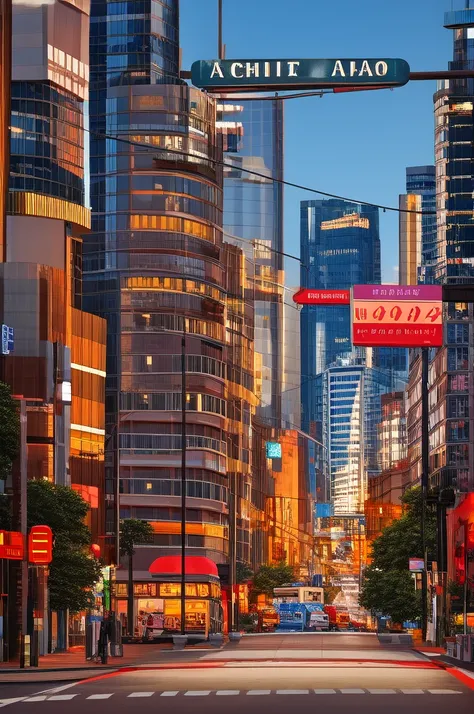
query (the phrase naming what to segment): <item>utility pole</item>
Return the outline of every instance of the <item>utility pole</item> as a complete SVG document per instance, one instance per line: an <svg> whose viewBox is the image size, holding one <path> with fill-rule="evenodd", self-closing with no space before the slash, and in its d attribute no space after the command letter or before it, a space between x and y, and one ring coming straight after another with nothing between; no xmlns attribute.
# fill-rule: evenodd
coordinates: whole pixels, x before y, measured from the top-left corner
<svg viewBox="0 0 474 714"><path fill-rule="evenodd" d="M223 60L225 55L223 40L223 0L218 0L218 59Z"/></svg>
<svg viewBox="0 0 474 714"><path fill-rule="evenodd" d="M427 634L428 601L427 582L427 555L426 532L426 517L427 501L429 466L429 411L428 394L429 353L427 347L423 347L421 351L422 353L422 377L421 382L422 404L422 431L421 438L422 460L422 469L421 488L422 492L421 515L421 531L422 549L424 564L422 575L422 639L425 643Z"/></svg>

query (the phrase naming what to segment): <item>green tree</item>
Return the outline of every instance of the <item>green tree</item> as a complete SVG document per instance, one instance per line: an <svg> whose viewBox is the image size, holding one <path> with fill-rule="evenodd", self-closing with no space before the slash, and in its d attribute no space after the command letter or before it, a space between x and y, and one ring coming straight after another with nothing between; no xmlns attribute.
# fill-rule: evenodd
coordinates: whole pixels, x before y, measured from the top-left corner
<svg viewBox="0 0 474 714"><path fill-rule="evenodd" d="M18 455L20 443L20 423L18 405L11 395L11 390L7 384L0 382L0 479L5 480L11 472L12 464L14 460Z"/></svg>
<svg viewBox="0 0 474 714"><path fill-rule="evenodd" d="M360 605L370 611L379 611L390 617L393 622L401 624L407 620L416 620L421 617L421 600L420 591L415 590L415 583L408 569L404 570L388 570L382 571L372 566L366 569L363 587L360 598Z"/></svg>
<svg viewBox="0 0 474 714"><path fill-rule="evenodd" d="M274 588L283 586L290 583L294 582L295 578L295 572L293 567L282 562L276 565L262 565L253 577L253 588L257 593L261 593L269 596L273 595Z"/></svg>
<svg viewBox="0 0 474 714"><path fill-rule="evenodd" d="M93 603L92 586L99 580L101 572L101 563L90 554L91 534L85 522L89 507L79 494L71 488L53 484L45 480L28 482L28 529L35 525L48 525L53 532L54 540L53 558L50 568L49 584L50 598L50 606L52 610L69 610L74 613L87 608Z"/></svg>
<svg viewBox="0 0 474 714"><path fill-rule="evenodd" d="M135 546L139 544L144 544L152 542L154 532L150 524L146 521L129 518L121 521L120 528L120 554L128 557L128 589L127 612L127 633L131 638L134 633L134 603L133 580L133 557L135 553Z"/></svg>
<svg viewBox="0 0 474 714"><path fill-rule="evenodd" d="M423 558L421 530L422 497L420 487L414 487L406 491L402 499L404 510L403 515L383 530L382 534L372 543L372 565L366 569L360 597L360 605L369 610L380 611L397 623L401 623L405 620L417 620L421 615L421 599L409 570L409 559L413 557ZM436 512L432 506L428 506L426 512L426 542L429 556L436 560Z"/></svg>
<svg viewBox="0 0 474 714"><path fill-rule="evenodd" d="M237 561L236 566L236 583L241 584L246 582L252 579L253 574L252 570L248 564L244 562Z"/></svg>

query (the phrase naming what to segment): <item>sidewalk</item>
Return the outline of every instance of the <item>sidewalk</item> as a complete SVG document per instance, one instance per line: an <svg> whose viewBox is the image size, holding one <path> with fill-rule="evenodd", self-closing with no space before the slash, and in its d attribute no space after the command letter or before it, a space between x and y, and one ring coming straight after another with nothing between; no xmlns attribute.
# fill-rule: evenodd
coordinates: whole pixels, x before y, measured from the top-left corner
<svg viewBox="0 0 474 714"><path fill-rule="evenodd" d="M8 662L0 663L0 683L47 681L67 681L92 677L94 673L103 674L125 667L135 666L157 660L162 652L172 650L172 643L161 643L148 645L144 644L129 644L123 646L123 657L109 657L107 665L98 664L85 660L85 651L81 648L75 648L66 652L60 652L40 657L39 667L20 669L18 662Z"/></svg>

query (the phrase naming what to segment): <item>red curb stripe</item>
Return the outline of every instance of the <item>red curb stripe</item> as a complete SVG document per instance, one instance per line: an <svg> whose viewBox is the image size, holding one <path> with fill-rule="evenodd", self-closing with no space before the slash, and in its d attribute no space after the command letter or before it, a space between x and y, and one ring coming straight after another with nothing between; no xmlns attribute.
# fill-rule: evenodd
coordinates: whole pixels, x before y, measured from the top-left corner
<svg viewBox="0 0 474 714"><path fill-rule="evenodd" d="M474 679L453 667L447 667L446 671L461 682L470 689L474 690Z"/></svg>

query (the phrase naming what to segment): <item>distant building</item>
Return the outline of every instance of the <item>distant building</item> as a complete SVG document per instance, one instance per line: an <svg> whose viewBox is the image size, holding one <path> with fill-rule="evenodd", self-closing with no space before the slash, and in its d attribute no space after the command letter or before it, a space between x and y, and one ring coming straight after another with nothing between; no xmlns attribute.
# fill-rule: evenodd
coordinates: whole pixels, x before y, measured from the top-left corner
<svg viewBox="0 0 474 714"><path fill-rule="evenodd" d="M406 168L406 193L400 196L399 233L399 284L404 285L411 285L421 283L428 284L434 282L434 269L436 262L436 183L435 166L418 166Z"/></svg>
<svg viewBox="0 0 474 714"><path fill-rule="evenodd" d="M301 202L301 286L305 288L346 289L356 284L378 284L381 279L379 223L378 208L340 200L327 200L305 201ZM310 431L311 423L317 419L318 385L316 377L339 357L352 352L350 306L304 306L301 312L301 372L302 394L302 426L305 431Z"/></svg>
<svg viewBox="0 0 474 714"><path fill-rule="evenodd" d="M336 364L326 369L321 376L321 390L322 394L321 417L326 427L323 433L323 443L327 452L331 489L331 497L334 515L339 516L345 514L362 514L368 489L368 480L379 473L377 458L377 426L381 418L381 395L390 389L390 378L385 372L358 364L349 359L339 359Z"/></svg>

